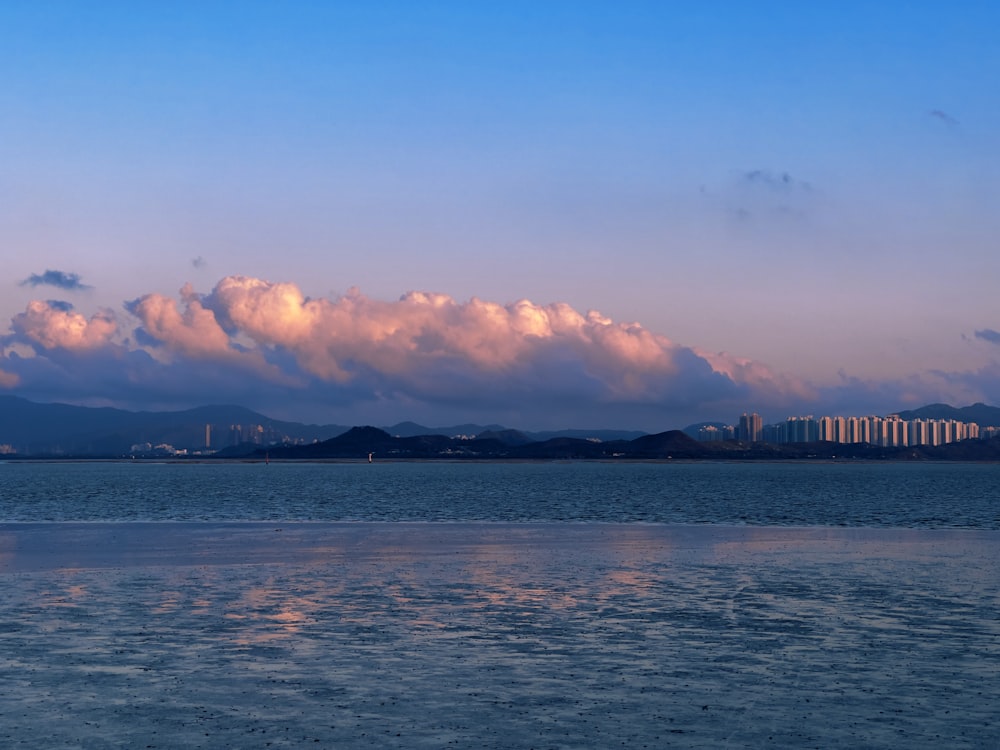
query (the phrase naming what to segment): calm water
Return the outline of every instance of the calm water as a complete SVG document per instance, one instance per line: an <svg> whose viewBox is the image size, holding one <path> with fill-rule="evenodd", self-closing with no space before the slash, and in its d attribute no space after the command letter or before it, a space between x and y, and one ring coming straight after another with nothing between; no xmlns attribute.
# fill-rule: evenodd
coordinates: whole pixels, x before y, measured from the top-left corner
<svg viewBox="0 0 1000 750"><path fill-rule="evenodd" d="M10 463L0 464L0 521L226 521L259 520L318 521L580 521L758 525L1000 529L1000 464L908 463L442 463L215 464L209 463Z"/></svg>
<svg viewBox="0 0 1000 750"><path fill-rule="evenodd" d="M0 463L0 747L323 748L745 748L996 748L1000 694L1000 464L608 463L143 464L145 463Z"/></svg>

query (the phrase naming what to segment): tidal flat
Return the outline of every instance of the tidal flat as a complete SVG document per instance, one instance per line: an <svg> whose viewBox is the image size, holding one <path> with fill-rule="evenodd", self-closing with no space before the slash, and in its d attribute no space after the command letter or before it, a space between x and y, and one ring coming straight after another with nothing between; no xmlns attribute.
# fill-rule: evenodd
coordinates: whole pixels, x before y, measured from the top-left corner
<svg viewBox="0 0 1000 750"><path fill-rule="evenodd" d="M1000 736L1000 531L588 523L90 523L0 523L0 678L0 741L5 747L272 748L280 747L519 748L763 747L976 748L995 746Z"/></svg>

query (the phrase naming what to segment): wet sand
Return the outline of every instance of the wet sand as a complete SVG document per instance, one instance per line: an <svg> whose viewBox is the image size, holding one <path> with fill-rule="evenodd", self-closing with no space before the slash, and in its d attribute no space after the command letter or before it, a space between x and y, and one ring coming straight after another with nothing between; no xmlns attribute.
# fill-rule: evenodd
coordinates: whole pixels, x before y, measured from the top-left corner
<svg viewBox="0 0 1000 750"><path fill-rule="evenodd" d="M0 524L0 743L5 747L87 748L444 747L749 747L984 748L1000 744L1000 532L577 524L85 524Z"/></svg>

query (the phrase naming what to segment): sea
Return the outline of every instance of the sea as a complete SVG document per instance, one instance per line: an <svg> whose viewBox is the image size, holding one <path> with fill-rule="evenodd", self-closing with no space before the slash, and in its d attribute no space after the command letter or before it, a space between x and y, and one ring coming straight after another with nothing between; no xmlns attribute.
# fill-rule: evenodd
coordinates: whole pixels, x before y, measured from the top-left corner
<svg viewBox="0 0 1000 750"><path fill-rule="evenodd" d="M1000 729L1000 465L986 463L772 462L376 462L0 462L0 746L6 748L647 748L999 748Z"/></svg>
<svg viewBox="0 0 1000 750"><path fill-rule="evenodd" d="M188 521L569 522L907 528L1000 529L1000 463L814 462L376 462L305 463L169 462L15 462L0 463L0 522L77 521Z"/></svg>

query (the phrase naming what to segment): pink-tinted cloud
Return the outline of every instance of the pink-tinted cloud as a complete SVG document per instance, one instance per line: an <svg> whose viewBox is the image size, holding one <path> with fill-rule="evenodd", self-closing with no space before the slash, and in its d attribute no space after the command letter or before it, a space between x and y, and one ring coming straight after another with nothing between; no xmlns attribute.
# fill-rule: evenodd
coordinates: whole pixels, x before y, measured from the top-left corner
<svg viewBox="0 0 1000 750"><path fill-rule="evenodd" d="M231 333L223 329L214 312L204 306L201 297L189 283L180 290L181 302L159 294L148 294L125 304L125 309L141 321L142 327L137 330L137 340L154 343L148 350L156 358L171 362L181 359L196 362L224 364L251 371L257 376L291 385L296 383L277 367L266 362L261 351L241 345Z"/></svg>
<svg viewBox="0 0 1000 750"><path fill-rule="evenodd" d="M995 369L963 374L926 373L892 382L861 381L846 376L835 386L818 387L747 358L681 345L636 323L619 323L597 312L581 312L564 303L540 304L525 300L504 304L474 298L463 302L444 294L413 291L394 301L373 300L355 289L338 298L309 298L294 284L230 275L205 295L186 284L176 298L150 292L124 304L124 312L99 311L88 318L63 302L33 302L11 321L11 332L0 339L0 386L36 399L115 404L129 408L176 407L231 400L281 416L314 421L393 421L416 418L504 421L523 427L607 424L657 430L705 419L730 419L750 408L775 421L796 413L881 413L955 396L989 400L1000 377Z"/></svg>
<svg viewBox="0 0 1000 750"><path fill-rule="evenodd" d="M142 321L146 333L163 344L170 350L193 358L212 357L225 357L235 353L228 335L218 324L213 313L204 308L190 286L186 285L180 292L186 308L181 311L176 300L159 294L148 294L126 304L126 309Z"/></svg>
<svg viewBox="0 0 1000 750"><path fill-rule="evenodd" d="M142 323L139 340L149 340L174 355L198 361L244 359L257 355L282 366L287 374L301 374L334 387L358 389L368 383L373 392L417 400L491 400L547 394L557 398L579 397L608 403L682 402L689 386L703 374L715 375L703 396L729 397L744 387L765 390L801 386L771 374L765 367L719 354L707 357L633 323L618 323L596 312L582 313L563 303L539 305L525 299L505 305L475 298L463 303L441 293L409 292L393 303L369 298L355 289L337 299L307 299L295 284L232 275L223 279L203 298L186 285L179 301L159 295L145 295L126 306Z"/></svg>
<svg viewBox="0 0 1000 750"><path fill-rule="evenodd" d="M64 349L73 352L87 352L106 346L114 340L118 332L118 323L114 313L109 310L101 310L88 319L83 315L74 311L66 304L47 301L33 301L28 304L26 311L15 316L12 320L12 328L16 336L35 347L45 350Z"/></svg>
<svg viewBox="0 0 1000 750"><path fill-rule="evenodd" d="M716 373L724 375L734 382L742 383L765 390L770 390L805 401L816 400L817 390L798 378L776 373L763 364L744 357L738 357L723 353L713 353L695 348L696 353L705 359Z"/></svg>
<svg viewBox="0 0 1000 750"><path fill-rule="evenodd" d="M619 326L595 313L584 316L564 304L540 306L524 300L506 306L476 299L461 304L446 295L411 291L395 303L369 299L355 290L338 300L306 300L295 285L238 277L222 279L210 296L209 303L229 326L263 345L281 346L296 353L309 370L320 377L340 380L347 377L345 365L361 363L386 372L402 373L429 359L459 358L476 370L507 370L555 341L601 352L595 360L610 358L620 365L669 368L670 342L647 333L637 325Z"/></svg>

